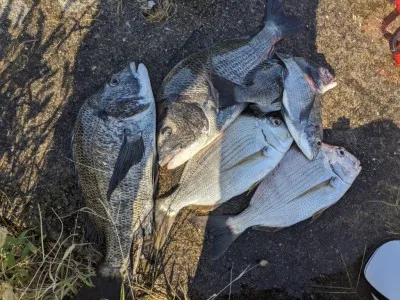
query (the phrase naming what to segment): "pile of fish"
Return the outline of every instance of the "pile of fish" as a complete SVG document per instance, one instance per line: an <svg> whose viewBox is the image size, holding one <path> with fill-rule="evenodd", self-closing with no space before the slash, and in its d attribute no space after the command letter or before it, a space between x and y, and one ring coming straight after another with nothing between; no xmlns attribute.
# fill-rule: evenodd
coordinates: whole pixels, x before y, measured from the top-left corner
<svg viewBox="0 0 400 300"><path fill-rule="evenodd" d="M350 187L361 170L360 162L343 148L322 143L321 95L336 86L335 78L327 69L307 60L274 52L274 46L278 41L301 30L302 26L298 18L286 15L279 0L267 0L263 29L253 37L224 41L185 58L173 68L164 80L155 102L146 68L141 63L137 68L133 62L121 72L113 76L103 89L84 102L76 122L73 141L74 160L86 205L92 212L91 217L105 237L106 251L99 273L104 276L124 276L129 266L132 243L156 234L156 247L161 247L168 236L175 217L181 209L190 205L205 206L217 206L253 188L255 192L246 210L235 216L193 217L192 222L206 225L207 230L213 235L212 258L219 258L237 237L248 228L263 230L290 226L320 213L338 201ZM172 169L184 167L178 186L166 195L154 200L158 166ZM158 153L159 166L155 161Z"/></svg>

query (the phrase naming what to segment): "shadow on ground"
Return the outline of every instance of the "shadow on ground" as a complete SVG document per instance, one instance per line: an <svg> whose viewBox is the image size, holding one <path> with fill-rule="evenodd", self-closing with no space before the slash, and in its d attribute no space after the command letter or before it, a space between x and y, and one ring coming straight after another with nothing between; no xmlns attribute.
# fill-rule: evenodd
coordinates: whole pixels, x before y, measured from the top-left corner
<svg viewBox="0 0 400 300"><path fill-rule="evenodd" d="M333 128L325 131L325 142L343 146L360 159L363 169L353 186L339 202L324 212L322 216L315 221L308 220L292 227L273 233L267 233L249 229L239 237L223 257L214 262L209 259L209 246L212 241L206 241L191 287L198 299L207 298L224 288L230 281L232 267L234 278L249 265L253 266L263 259L270 263L265 267L257 267L232 285L232 294L239 294L243 297L263 299L267 296L286 300L288 296L305 297L315 294L320 298L332 299L333 292L345 292L342 299L359 296L368 297L368 290L362 277L356 294L354 294L365 246L367 256L383 241L397 236L394 232L399 233L400 223L398 219L400 209L392 211L399 194L398 183L400 179L399 161L396 157L399 147L392 141L400 139L400 129L391 121L377 121L358 128L349 128L350 120L340 119ZM235 214L244 209L249 198L239 198L213 211L212 215ZM346 267L352 272L349 281L344 273L329 276L325 274L340 273ZM229 294L228 288L221 295ZM328 286L337 287L337 289L326 288ZM344 290L339 287L350 288ZM324 288L315 288L322 285Z"/></svg>
<svg viewBox="0 0 400 300"><path fill-rule="evenodd" d="M44 211L46 206L52 201L56 210L69 204L69 198L66 194L53 194L54 199L49 199L52 192L60 189L68 192L74 182L61 181L59 176L67 161L57 153L53 156L48 154L55 150L53 143L54 129L72 90L71 81L71 71L74 67L73 53L76 42L76 33L82 29L71 16L65 16L59 8L50 5L45 6L38 0L31 1L7 0L0 5L0 22L2 26L0 32L1 45L0 54L0 106L1 110L0 133L2 139L0 157L2 189L1 214L3 220L7 219L19 226L33 226L37 224L37 204L41 205ZM48 158L54 159L50 165L58 166L55 172L46 179L46 173L49 165ZM84 17L90 10L90 6L78 12ZM65 51L65 47L73 52Z"/></svg>

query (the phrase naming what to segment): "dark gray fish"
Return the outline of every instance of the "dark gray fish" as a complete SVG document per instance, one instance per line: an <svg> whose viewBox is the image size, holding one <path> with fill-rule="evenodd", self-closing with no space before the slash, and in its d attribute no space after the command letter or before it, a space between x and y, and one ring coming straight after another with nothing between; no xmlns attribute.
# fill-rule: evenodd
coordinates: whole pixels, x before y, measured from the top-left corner
<svg viewBox="0 0 400 300"><path fill-rule="evenodd" d="M351 154L344 149L340 147L323 144L315 160L311 161L306 158L297 147L292 147L273 171L263 179L251 200L247 209L235 216L198 217L192 218L193 222L203 226L207 225L207 229L214 237L212 253L214 259L218 258L226 251L233 241L248 228L266 231L271 231L291 226L308 218L318 216L326 209L333 205L345 194L361 171L360 162Z"/></svg>
<svg viewBox="0 0 400 300"><path fill-rule="evenodd" d="M147 70L143 64L139 65L137 69L134 63L130 63L124 70L113 76L110 82L103 89L83 103L75 124L73 143L74 160L85 203L96 226L105 235L106 249L104 259L99 269L101 276L124 276L129 265L132 240L138 238L149 235L152 231L152 219L154 179L154 167L156 151L155 142L155 103Z"/></svg>
<svg viewBox="0 0 400 300"><path fill-rule="evenodd" d="M160 117L160 125L158 129L158 152L161 166L167 165L169 169L176 168L187 161L216 138L245 108L247 104L232 104L228 107L222 109L221 103L230 102L236 86L245 84L246 75L262 62L268 59L275 44L284 37L295 33L301 29L300 21L295 17L286 16L281 2L277 0L268 0L266 7L266 14L263 29L252 38L237 39L223 42L194 54L183 60L174 67L164 80L158 97ZM198 120L203 119L197 126L193 121L194 119ZM193 108L194 104L198 109ZM185 109L186 105L189 109Z"/></svg>
<svg viewBox="0 0 400 300"><path fill-rule="evenodd" d="M275 111L279 111L282 107L283 85L283 74L285 70L285 67L280 60L272 59L263 63L248 74L247 79L248 83L244 86L239 86L235 87L233 98L236 104L248 102L252 103L251 108L260 114L266 114ZM334 76L328 69L303 58L298 57L294 57L295 62L297 63L304 73L308 75L314 82L318 89L318 94L322 95L329 90L336 86L336 81Z"/></svg>

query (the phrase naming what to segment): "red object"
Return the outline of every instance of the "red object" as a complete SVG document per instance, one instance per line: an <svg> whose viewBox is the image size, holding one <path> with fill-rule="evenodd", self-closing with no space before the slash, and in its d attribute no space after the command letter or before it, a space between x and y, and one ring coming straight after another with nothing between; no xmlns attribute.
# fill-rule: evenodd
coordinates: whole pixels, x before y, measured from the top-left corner
<svg viewBox="0 0 400 300"><path fill-rule="evenodd" d="M400 52L397 52L393 53L393 58L397 66L400 67Z"/></svg>
<svg viewBox="0 0 400 300"><path fill-rule="evenodd" d="M394 3L396 7L396 9L399 13L400 11L400 0L395 0Z"/></svg>

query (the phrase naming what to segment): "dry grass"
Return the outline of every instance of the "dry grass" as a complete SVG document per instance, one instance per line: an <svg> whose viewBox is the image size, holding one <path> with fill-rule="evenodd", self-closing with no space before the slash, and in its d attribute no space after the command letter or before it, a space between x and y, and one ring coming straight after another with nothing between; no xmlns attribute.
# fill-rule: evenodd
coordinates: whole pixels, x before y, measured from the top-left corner
<svg viewBox="0 0 400 300"><path fill-rule="evenodd" d="M249 264L237 277L233 279L232 275L233 269L233 265L231 269L231 274L230 281L226 286L217 293L215 293L210 297L206 300L212 300L217 298L222 292L228 288L230 289L229 295L229 299L230 299L231 293L231 288L233 283L243 277L244 275L252 270L257 267L264 267L267 265L263 259L261 262L251 267L250 266Z"/></svg>
<svg viewBox="0 0 400 300"><path fill-rule="evenodd" d="M356 284L354 285L349 272L346 264L342 254L341 255L341 259L343 263L349 285L348 287L336 286L330 286L314 285L313 287L317 289L313 293L320 294L352 294L357 295L359 285L362 271L364 266L366 251L366 244L364 248L364 249L361 263L359 271L356 282Z"/></svg>
<svg viewBox="0 0 400 300"><path fill-rule="evenodd" d="M395 195L394 202L381 201L381 200L370 201L370 202L375 203L379 203L384 205L390 208L393 208L395 211L400 212L400 188L396 186L386 185L385 184L385 189L389 191L390 191L390 193ZM388 234L395 235L400 235L400 230L399 223L397 222L393 223L391 222L387 222L386 224L387 232Z"/></svg>
<svg viewBox="0 0 400 300"><path fill-rule="evenodd" d="M160 1L156 4L150 9L146 9L142 10L142 14L146 19L147 20L152 23L165 23L170 18L177 12L177 5L172 1L174 0L158 0ZM140 1L143 2L148 2L146 1Z"/></svg>

